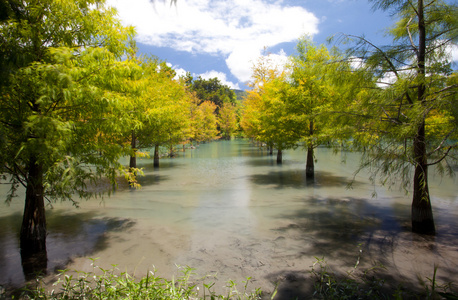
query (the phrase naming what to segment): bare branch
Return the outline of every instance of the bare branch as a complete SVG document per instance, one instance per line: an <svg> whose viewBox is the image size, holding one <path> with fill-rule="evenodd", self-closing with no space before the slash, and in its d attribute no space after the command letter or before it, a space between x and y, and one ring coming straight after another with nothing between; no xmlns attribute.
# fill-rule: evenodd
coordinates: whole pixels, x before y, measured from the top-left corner
<svg viewBox="0 0 458 300"><path fill-rule="evenodd" d="M418 50L413 40L412 35L410 29L410 24L412 20L412 18L410 18L406 28L408 33L410 42L413 49L416 54L418 54Z"/></svg>

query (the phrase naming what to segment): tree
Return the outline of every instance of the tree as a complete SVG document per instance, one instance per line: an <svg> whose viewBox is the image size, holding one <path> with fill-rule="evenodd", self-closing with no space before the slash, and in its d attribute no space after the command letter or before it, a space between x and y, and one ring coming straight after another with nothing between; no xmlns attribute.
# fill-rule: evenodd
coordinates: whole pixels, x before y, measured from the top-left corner
<svg viewBox="0 0 458 300"><path fill-rule="evenodd" d="M217 119L216 114L215 116L216 105L210 101L206 101L197 106L199 99L195 98L193 102L192 102L190 111L191 117L191 139L200 142L209 141L214 140L218 138Z"/></svg>
<svg viewBox="0 0 458 300"><path fill-rule="evenodd" d="M216 106L216 112L218 115L220 109L224 103L231 103L235 104L237 99L234 91L227 86L222 84L218 78L204 79L199 76L199 78L195 80L192 80L191 91L195 92L198 99L200 99L200 104L205 101L213 102ZM189 74L187 79L189 83Z"/></svg>
<svg viewBox="0 0 458 300"><path fill-rule="evenodd" d="M188 137L190 124L189 113L192 98L190 94L181 83L173 79L174 75L168 72L173 71L162 64L160 72L153 71L154 73L149 77L148 86L145 91L145 98L149 104L147 108L140 113L144 118L144 122L138 136L140 145L144 147L155 146L154 157L154 166L159 167L159 147L162 145L167 145L171 147L180 142Z"/></svg>
<svg viewBox="0 0 458 300"><path fill-rule="evenodd" d="M197 139L210 140L217 138L211 128L214 121L210 121L210 116L203 117L202 112L205 116L210 107L209 104L213 103L215 119L216 121L221 120L221 117L228 118L222 123L225 127L222 129L217 125L221 125L217 122L216 125L217 131L221 129L223 137L227 138L227 131L228 129L232 130L233 124L227 122L231 117L228 110L229 106L226 107L222 117L220 111L226 103L232 105L237 105L237 98L235 92L227 86L222 84L218 78L204 79L199 76L195 81L189 72L182 79L191 92L193 92L195 97L195 105L199 106L206 102L207 102L203 108L198 110L193 109L193 112L198 113L193 115L193 118L202 119L200 120L208 119L204 121L207 125L200 124L198 127L194 126L194 136L196 136L196 129L200 126L205 126L201 128L206 131Z"/></svg>
<svg viewBox="0 0 458 300"><path fill-rule="evenodd" d="M361 37L356 38L359 42L349 54L353 59L356 55L362 62L357 69L364 77L375 76L375 79L363 80L364 88L371 88L370 93L355 103L352 113L360 117L354 122L357 131L353 141L365 151L362 167L370 167L376 175L382 175L383 184L390 178L402 177L401 181L407 187L410 182L411 171L413 171L412 228L416 233L435 234L435 227L428 184L428 167L435 166L441 171L453 172L453 162L458 144L456 104L457 85L456 74L451 71L448 49L458 38L458 6L441 1L409 0L399 0L391 1L373 0L374 7L385 10L392 9L397 13L399 20L389 32L393 38L393 46L378 47Z"/></svg>
<svg viewBox="0 0 458 300"><path fill-rule="evenodd" d="M241 122L243 130L247 130L247 134L259 141L265 142L268 146L277 148L277 163L282 163L282 158L283 150L296 147L298 141L304 134L303 129L297 121L295 115L291 113L288 109L289 98L294 96L289 82L289 78L286 72L271 64L268 57L264 57L259 59L258 63L253 68L253 90L249 92L245 105Z"/></svg>
<svg viewBox="0 0 458 300"><path fill-rule="evenodd" d="M46 253L46 224L44 200L67 199L73 201L75 193L84 198L92 196L85 187L105 175L114 185L117 172L121 167L118 160L124 152L123 146L112 142L112 137L121 134L123 124L116 115L119 110L117 95L98 85L109 80L102 71L112 69L125 53L127 42L134 33L133 28L123 27L115 17L115 10L105 7L103 1L43 1L14 2L19 13L10 13L2 22L0 29L2 42L0 48L1 65L10 65L7 80L0 87L0 139L2 179L10 181L12 188L7 200L11 201L19 184L26 188L25 205L20 237L21 254Z"/></svg>
<svg viewBox="0 0 458 300"><path fill-rule="evenodd" d="M156 58L134 58L124 61L124 80L115 83L119 90L125 97L124 114L123 118L128 120L130 126L126 126L126 138L130 144L130 168L134 174L136 171L136 156L148 156L138 150L155 146L154 165L159 166L159 159L158 150L160 145L177 143L184 139L185 131L188 126L187 114L189 107L190 97L183 84L174 80L175 71Z"/></svg>
<svg viewBox="0 0 458 300"><path fill-rule="evenodd" d="M297 54L291 57L291 72L292 84L295 95L294 97L289 97L288 108L291 114L295 115L298 123L298 127L306 127L304 139L307 150L306 169L306 177L310 179L314 178L314 149L324 142L328 142L334 139L333 128L333 122L329 121L333 118L328 114L329 108L336 109L337 103L343 99L339 94L343 88L342 85L338 86L338 78L343 70L342 67L343 62L336 63L340 59L335 52L333 55L324 45L317 46L305 37L298 40L296 48Z"/></svg>
<svg viewBox="0 0 458 300"><path fill-rule="evenodd" d="M260 107L261 103L261 96L259 92L255 89L247 91L247 95L246 99L243 104L242 113L240 121L240 125L245 135L250 138L256 140L261 129L260 117L261 113Z"/></svg>
<svg viewBox="0 0 458 300"><path fill-rule="evenodd" d="M224 139L230 140L232 136L237 129L238 126L237 121L237 116L236 107L234 104L228 103L224 103L222 107L220 109L218 119L218 123L220 128L221 134Z"/></svg>
<svg viewBox="0 0 458 300"><path fill-rule="evenodd" d="M265 141L269 145L277 148L277 163L282 163L282 155L284 150L296 147L299 140L305 133L303 124L297 122L296 116L290 113L288 108L289 98L295 96L291 94L291 85L287 81L284 73L281 73L279 77L273 77L265 83L260 91L262 100L260 107L261 111L260 120L262 125L261 130L258 135L258 140Z"/></svg>

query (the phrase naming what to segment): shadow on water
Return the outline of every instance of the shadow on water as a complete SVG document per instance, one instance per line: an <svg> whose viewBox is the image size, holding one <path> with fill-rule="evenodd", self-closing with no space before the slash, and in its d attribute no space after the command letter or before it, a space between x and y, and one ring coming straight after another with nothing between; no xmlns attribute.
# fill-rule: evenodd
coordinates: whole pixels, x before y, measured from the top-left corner
<svg viewBox="0 0 458 300"><path fill-rule="evenodd" d="M47 251L38 255L29 256L25 255L21 259L21 252L19 246L19 235L22 216L19 212L0 219L0 265L3 269L0 273L0 286L6 286L13 289L22 286L26 281L31 279L35 272L50 273L65 269L66 265L71 262L73 258L81 256L89 256L108 247L107 238L107 233L127 230L135 223L127 219L115 218L97 218L97 214L93 212L77 213L68 214L65 210L47 210L47 226L48 230L47 243Z"/></svg>
<svg viewBox="0 0 458 300"><path fill-rule="evenodd" d="M391 235L401 229L401 220L387 218L391 214L388 210L384 212L380 207L374 207L364 199L352 198L347 198L341 199L333 198L310 197L303 200L304 204L304 209L296 210L293 213L281 215L276 217L286 220L291 220L288 225L274 229L282 234L289 234L293 231L297 239L307 241L307 256L324 255L332 260L336 258L343 259L346 257L350 258L349 262L353 259L355 252L355 247L359 244L365 242L360 239L368 232L372 232L375 228L381 228ZM374 210L374 215L369 212ZM298 255L302 255L306 253L298 253Z"/></svg>
<svg viewBox="0 0 458 300"><path fill-rule="evenodd" d="M137 167L142 169L143 167L144 171L149 171L162 170L176 168L181 168L185 165L184 164L177 162L177 158L164 158L159 160L159 167L154 167L154 164L153 159L146 159L141 161L137 163Z"/></svg>
<svg viewBox="0 0 458 300"><path fill-rule="evenodd" d="M275 156L268 156L267 158L265 154L262 155L262 156L254 158L251 158L245 162L243 163L246 165L253 167L275 166L277 165Z"/></svg>
<svg viewBox="0 0 458 300"><path fill-rule="evenodd" d="M396 248L407 244L409 248L421 248L428 252L432 251L436 257L441 255L437 250L441 247L445 246L456 249L458 246L456 242L457 229L450 231L445 230L446 234L434 236L422 235L411 233L409 204L401 207L383 207L372 204L365 199L354 198L350 197L341 199L333 198L310 197L303 200L305 208L277 217L289 221L288 225L272 229L280 233L280 238L286 236L303 242L304 252L297 252L297 258L306 258L312 256L318 259L325 259L330 272L334 272L339 276L345 276L349 270L363 276L363 271L376 266L380 267L375 269L378 278L386 282L381 291L392 295L400 283L406 290L420 292L424 291L417 281L411 281L417 275L412 273L409 279L399 272L395 257ZM308 299L313 295L315 279L310 276L311 265L309 270L299 271L285 270L269 274L265 277L272 282L278 282L278 286L276 299ZM444 282L456 281L456 273L457 261L449 265L440 265L440 274L436 277ZM429 259L415 256L419 263ZM355 267L357 261L362 263L356 271ZM435 263L431 262L431 277ZM404 248L401 252L411 252ZM450 258L442 257L446 261ZM314 268L320 270L319 265Z"/></svg>
<svg viewBox="0 0 458 300"><path fill-rule="evenodd" d="M304 170L280 170L278 171L272 171L267 174L256 174L251 176L250 180L254 183L260 185L274 185L276 189L281 189L289 187L298 189L308 187L318 188L341 187L347 187L351 182L350 178L341 176L337 176L329 172L321 171L315 171L315 178L311 179L307 178ZM360 182L354 181L351 185L356 188Z"/></svg>
<svg viewBox="0 0 458 300"><path fill-rule="evenodd" d="M138 176L138 181L141 186L149 186L156 185L160 184L160 182L169 180L170 179L169 176L160 175L156 174L147 173L147 174L140 176Z"/></svg>

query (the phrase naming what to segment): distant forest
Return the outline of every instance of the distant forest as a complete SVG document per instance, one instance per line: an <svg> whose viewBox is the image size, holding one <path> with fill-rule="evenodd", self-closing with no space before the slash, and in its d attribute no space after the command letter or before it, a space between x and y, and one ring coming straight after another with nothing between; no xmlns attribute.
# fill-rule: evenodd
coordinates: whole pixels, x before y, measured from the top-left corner
<svg viewBox="0 0 458 300"><path fill-rule="evenodd" d="M239 90L235 89L232 91L234 91L237 97L237 100L243 102L245 100L247 93L245 90Z"/></svg>

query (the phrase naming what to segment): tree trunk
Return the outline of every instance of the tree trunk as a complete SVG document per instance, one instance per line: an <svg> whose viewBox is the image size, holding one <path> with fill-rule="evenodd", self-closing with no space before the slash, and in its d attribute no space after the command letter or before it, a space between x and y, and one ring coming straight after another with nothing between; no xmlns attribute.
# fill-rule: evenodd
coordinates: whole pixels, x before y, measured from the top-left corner
<svg viewBox="0 0 458 300"><path fill-rule="evenodd" d="M43 167L37 161L36 157L31 156L29 164L24 211L22 224L21 228L20 239L21 256L24 273L27 278L40 272L46 271L47 264L46 245L46 233L47 235L44 201L43 172Z"/></svg>
<svg viewBox="0 0 458 300"><path fill-rule="evenodd" d="M314 150L313 146L309 146L307 150L306 170L306 178L309 179L314 179Z"/></svg>
<svg viewBox="0 0 458 300"><path fill-rule="evenodd" d="M25 203L23 219L20 238L21 242L21 249L25 251L40 251L46 249L46 223L44 203L43 173L43 169L41 165L37 163L36 158L32 157L29 162L27 183Z"/></svg>
<svg viewBox="0 0 458 300"><path fill-rule="evenodd" d="M427 159L425 125L424 118L417 130L417 133L413 141L415 169L414 178L414 186L412 206L412 231L418 233L435 235L435 227L428 186ZM425 25L423 0L419 0L417 12L418 16L419 43L418 47L417 58L418 70L417 70L420 81L417 91L417 101L423 105L425 104L426 87L424 81L426 72L425 68L426 52L426 29Z"/></svg>
<svg viewBox="0 0 458 300"><path fill-rule="evenodd" d="M277 164L282 164L282 150L280 149L278 149L277 156Z"/></svg>
<svg viewBox="0 0 458 300"><path fill-rule="evenodd" d="M154 155L154 162L153 166L156 168L159 167L159 145L156 144L155 146Z"/></svg>
<svg viewBox="0 0 458 300"><path fill-rule="evenodd" d="M131 146L132 152L130 158L130 163L129 167L132 169L137 167L136 162L136 154L137 150L136 145L136 137L135 132L136 131L132 130L131 141Z"/></svg>
<svg viewBox="0 0 458 300"><path fill-rule="evenodd" d="M428 184L428 178L425 139L425 126L424 121L420 126L416 137L413 144L414 145L415 163L414 186L412 206L411 210L412 216L412 231L417 233L435 235L435 227L430 198Z"/></svg>
<svg viewBox="0 0 458 300"><path fill-rule="evenodd" d="M311 141L308 146L307 152L306 169L306 178L309 179L313 179L314 177L314 151L313 144ZM309 128L309 132L310 136L312 136L314 132L314 125L313 120L310 120Z"/></svg>

